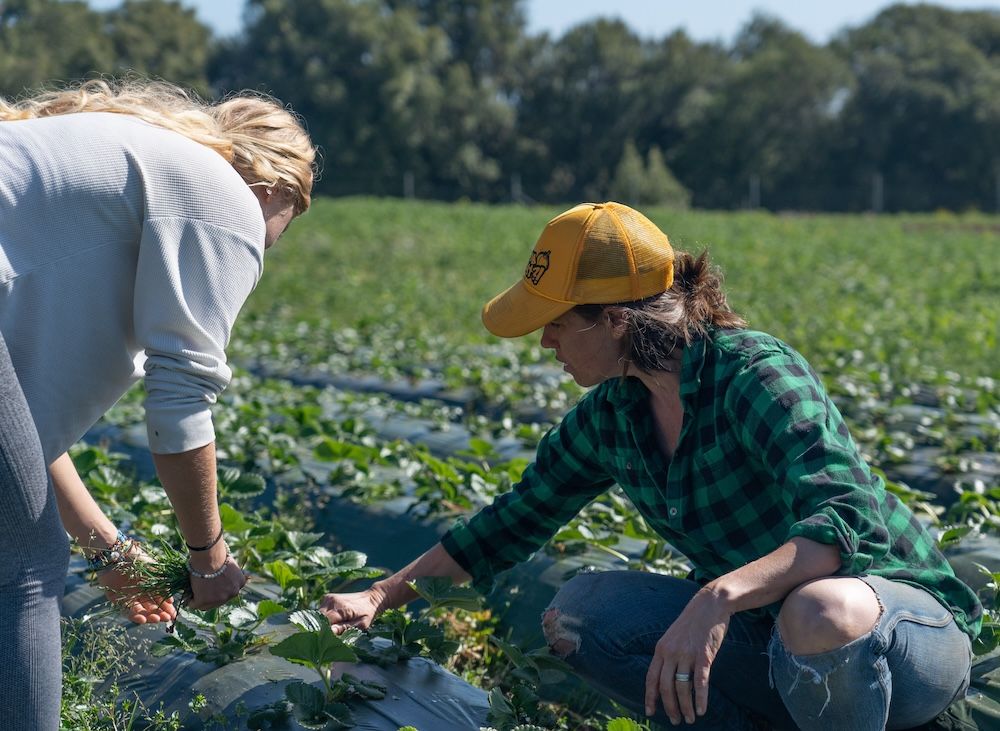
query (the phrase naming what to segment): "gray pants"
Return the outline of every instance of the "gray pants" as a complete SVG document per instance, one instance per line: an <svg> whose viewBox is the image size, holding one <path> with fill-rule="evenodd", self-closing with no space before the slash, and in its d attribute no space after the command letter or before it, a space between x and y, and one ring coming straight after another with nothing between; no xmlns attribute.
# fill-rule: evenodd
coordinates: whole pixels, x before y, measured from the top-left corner
<svg viewBox="0 0 1000 731"><path fill-rule="evenodd" d="M2 337L0 337L0 720L2 727L11 731L57 731L60 718L61 669L60 609L68 562L68 541L59 516L37 433Z"/></svg>

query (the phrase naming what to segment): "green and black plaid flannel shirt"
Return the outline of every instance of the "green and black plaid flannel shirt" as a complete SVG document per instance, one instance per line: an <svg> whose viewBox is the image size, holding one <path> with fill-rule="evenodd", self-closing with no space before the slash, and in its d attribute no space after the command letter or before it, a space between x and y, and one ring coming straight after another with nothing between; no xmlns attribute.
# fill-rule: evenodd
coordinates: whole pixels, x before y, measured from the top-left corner
<svg viewBox="0 0 1000 731"><path fill-rule="evenodd" d="M694 580L703 584L765 555L797 535L840 548L842 575L869 574L911 583L928 590L953 612L959 626L973 638L979 633L983 609L973 591L957 579L927 530L867 467L841 416L804 358L780 340L759 332L725 329L685 349L681 374L682 430L673 459L667 459L657 445L646 387L635 378L609 380L589 392L539 443L536 459L514 488L465 522L457 523L441 540L446 551L472 576L475 587L487 592L496 573L526 559L596 496L617 482L651 526L692 562Z"/></svg>

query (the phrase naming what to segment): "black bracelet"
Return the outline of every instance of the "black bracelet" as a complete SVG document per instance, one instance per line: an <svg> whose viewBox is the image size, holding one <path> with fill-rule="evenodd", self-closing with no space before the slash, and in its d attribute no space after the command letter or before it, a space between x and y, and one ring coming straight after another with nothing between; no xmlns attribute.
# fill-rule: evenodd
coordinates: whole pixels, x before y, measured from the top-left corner
<svg viewBox="0 0 1000 731"><path fill-rule="evenodd" d="M190 551L201 552L206 551L210 549L220 541L223 536L224 530L221 526L217 536L211 542L204 546L196 547L188 543L185 544Z"/></svg>

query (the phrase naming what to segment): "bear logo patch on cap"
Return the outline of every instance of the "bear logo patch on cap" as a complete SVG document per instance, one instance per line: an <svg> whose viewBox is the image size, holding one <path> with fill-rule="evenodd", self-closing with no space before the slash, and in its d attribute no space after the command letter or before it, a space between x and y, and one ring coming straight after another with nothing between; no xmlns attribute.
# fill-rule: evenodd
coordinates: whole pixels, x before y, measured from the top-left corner
<svg viewBox="0 0 1000 731"><path fill-rule="evenodd" d="M550 251L534 251L525 270L524 276L536 286L549 267L550 259Z"/></svg>

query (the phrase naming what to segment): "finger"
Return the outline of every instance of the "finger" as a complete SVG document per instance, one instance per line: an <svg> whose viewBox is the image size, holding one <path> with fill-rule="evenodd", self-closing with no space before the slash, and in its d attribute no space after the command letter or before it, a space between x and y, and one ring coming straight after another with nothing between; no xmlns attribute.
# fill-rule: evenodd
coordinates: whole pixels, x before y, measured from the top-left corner
<svg viewBox="0 0 1000 731"><path fill-rule="evenodd" d="M148 621L145 613L138 611L131 611L129 614L129 618L133 623L138 624L144 624Z"/></svg>
<svg viewBox="0 0 1000 731"><path fill-rule="evenodd" d="M680 723L681 717L678 707L674 673L677 672L677 667L670 663L664 663L660 673L659 684L659 690L660 696L664 709L672 724L676 725Z"/></svg>
<svg viewBox="0 0 1000 731"><path fill-rule="evenodd" d="M339 612L332 612L328 610L323 612L329 622L331 627L336 624L343 624L344 620L344 616Z"/></svg>
<svg viewBox="0 0 1000 731"><path fill-rule="evenodd" d="M645 712L646 716L650 716L654 715L656 708L656 701L659 682L660 671L663 661L658 655L654 654L653 658L647 673L645 685Z"/></svg>
<svg viewBox="0 0 1000 731"><path fill-rule="evenodd" d="M695 722L695 716L693 700L693 684L692 680L683 681L675 679L675 686L679 709L681 714L686 722L690 724ZM687 674L692 675L693 680L693 676L690 672Z"/></svg>
<svg viewBox="0 0 1000 731"><path fill-rule="evenodd" d="M152 623L169 620L170 616L168 612L155 608L142 610L148 622Z"/></svg>
<svg viewBox="0 0 1000 731"><path fill-rule="evenodd" d="M695 707L698 716L703 716L707 711L709 692L709 684L711 669L711 659L703 665L698 667L695 672L694 677Z"/></svg>

